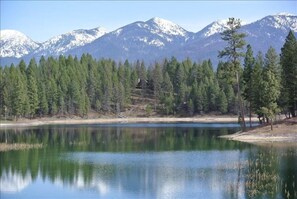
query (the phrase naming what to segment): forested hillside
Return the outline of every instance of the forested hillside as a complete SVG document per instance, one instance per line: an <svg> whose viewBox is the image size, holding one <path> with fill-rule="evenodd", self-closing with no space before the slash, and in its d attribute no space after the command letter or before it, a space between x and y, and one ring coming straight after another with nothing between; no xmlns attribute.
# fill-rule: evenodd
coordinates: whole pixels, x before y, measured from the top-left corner
<svg viewBox="0 0 297 199"><path fill-rule="evenodd" d="M82 117L87 116L90 111L97 112L98 116L111 113L119 115L123 111L128 111L135 102L131 97L137 88L140 96L150 96L153 102L147 105L146 110L156 112L160 115L183 115L206 114L212 112L225 114L227 113L236 114L238 110L237 103L235 77L229 69L228 62L220 62L215 72L210 59L199 63L192 62L189 58L181 62L173 57L169 60L147 66L141 61L131 63L127 60L123 63L108 59L94 60L91 55L85 54L80 58L60 56L56 59L52 57L46 58L42 57L39 61L32 59L27 66L23 60L17 65L4 68L0 67L0 113L2 118L15 119L23 117L31 118L38 117L78 115ZM284 45L280 59L272 47L264 55L260 51L255 57L251 46L249 46L240 73L243 77L240 83L243 88L242 93L245 99L245 110L250 109L261 117L266 116L271 109L286 113L290 111L294 117L296 109L296 87L297 83L296 72L296 56L297 49L294 35L291 31Z"/></svg>
<svg viewBox="0 0 297 199"><path fill-rule="evenodd" d="M148 108L155 110L160 114L182 114L207 113L211 111L219 111L223 113L234 112L234 106L235 96L232 86L219 85L219 80L214 72L210 61L205 61L201 64L193 63L189 59L179 63L174 57L170 60L166 60L161 64L157 63L152 66L145 66L143 62L138 61L132 64L127 61L124 63L117 63L112 60L107 60L103 59L98 61L94 60L90 55L83 55L80 59L69 56L68 57L60 56L57 60L51 57L47 59L41 58L37 64L33 58L30 62L28 66L22 61L16 66L12 65L1 69L1 115L8 117L28 117L62 115L74 115L85 116L91 109L99 113L119 113L128 108L131 103L131 95L136 89L140 92L140 96L150 95L154 102L153 106Z"/></svg>
<svg viewBox="0 0 297 199"><path fill-rule="evenodd" d="M200 63L193 62L189 59L180 62L173 57L169 60L147 66L142 62L131 63L127 60L123 63L108 59L94 60L91 55L85 54L80 58L69 56L61 56L57 59L50 57L46 59L42 57L38 62L32 58L28 66L22 61L16 66L0 67L0 113L2 118L11 119L56 116L71 116L76 115L82 117L88 116L89 111L97 112L98 116L102 114L115 114L119 116L122 112L133 111L133 106L144 101L135 99L135 94L138 99L149 98L143 110L149 113L153 111L160 115L183 115L206 114L212 112L224 114L229 113L234 114L238 112L236 77L234 71L230 71L230 62L220 62L215 72L211 62L207 60ZM290 113L294 117L297 105L297 78L296 39L292 31L288 35L280 58L272 47L264 55L261 51L254 57L252 47L248 45L243 65L240 69L239 76L243 76L240 83L244 100L244 108L251 113L257 113L259 117L270 117L277 112Z"/></svg>

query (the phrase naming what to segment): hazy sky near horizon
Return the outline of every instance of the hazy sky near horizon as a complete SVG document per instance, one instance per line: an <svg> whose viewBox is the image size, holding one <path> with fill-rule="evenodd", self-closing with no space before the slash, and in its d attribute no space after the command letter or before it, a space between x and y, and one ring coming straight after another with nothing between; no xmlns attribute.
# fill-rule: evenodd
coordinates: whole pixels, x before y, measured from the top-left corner
<svg viewBox="0 0 297 199"><path fill-rule="evenodd" d="M25 34L35 41L39 42L43 42L54 36L78 29L90 29L100 26L106 28L109 32L126 25L138 21L146 21L154 17L160 17L171 21L181 26L189 31L197 32L207 25L216 20L231 17L239 18L246 22L251 22L262 18L268 15L272 15L282 12L286 12L297 15L297 0L283 1L279 1L275 0L271 1L266 0L262 1L202 1L198 0L186 1L35 1L14 1L0 0L1 11L0 14L1 19L0 24L1 30L6 29L10 29L17 30Z"/></svg>

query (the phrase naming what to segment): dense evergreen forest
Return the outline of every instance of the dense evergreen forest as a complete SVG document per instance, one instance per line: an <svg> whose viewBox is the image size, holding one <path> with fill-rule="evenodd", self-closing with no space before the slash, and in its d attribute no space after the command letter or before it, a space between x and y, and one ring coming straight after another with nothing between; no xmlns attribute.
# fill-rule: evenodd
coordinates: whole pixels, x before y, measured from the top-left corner
<svg viewBox="0 0 297 199"><path fill-rule="evenodd" d="M180 62L176 58L166 59L162 62L148 65L140 61L131 63L127 60L123 63L107 59L95 60L89 54L84 54L81 58L61 56L57 58L49 57L38 60L32 59L28 65L23 61L16 65L0 67L0 112L1 118L10 119L74 115L86 117L91 110L101 114L119 114L123 111L128 110L131 104L131 94L136 90L140 90L143 96L150 94L155 104L149 108L161 115L184 115L205 114L213 112L224 114L237 114L239 110L238 105L238 88L236 84L236 77L230 69L230 62L220 62L215 70L210 60L206 60L200 63L193 62L189 59ZM271 47L264 55L261 51L254 55L252 47L248 45L245 51L243 66L239 70L241 91L239 96L243 96L245 113L256 113L260 117L269 118L280 112L296 116L297 104L297 44L293 32L290 32L287 37L280 56Z"/></svg>

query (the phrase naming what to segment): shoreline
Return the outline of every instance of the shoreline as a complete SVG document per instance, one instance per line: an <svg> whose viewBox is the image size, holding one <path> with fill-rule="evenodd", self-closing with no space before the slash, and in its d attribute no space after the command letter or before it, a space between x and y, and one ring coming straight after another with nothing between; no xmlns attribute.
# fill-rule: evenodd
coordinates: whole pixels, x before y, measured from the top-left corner
<svg viewBox="0 0 297 199"><path fill-rule="evenodd" d="M274 125L274 129L272 132L269 125L262 126L256 127L252 129L245 132L238 132L234 134L221 136L218 138L222 138L230 140L243 142L260 145L280 145L285 142L288 146L292 146L297 147L297 118L293 118L289 119L286 119Z"/></svg>
<svg viewBox="0 0 297 199"><path fill-rule="evenodd" d="M29 127L33 127L49 125L74 125L103 124L122 124L145 123L175 123L179 122L190 123L237 123L238 121L237 116L215 116L207 115L209 116L193 117L142 117L120 118L98 118L92 119L70 118L63 119L57 118L49 118L27 119L23 119L16 121L0 122L0 129L20 128ZM297 146L297 118L283 120L274 125L274 129L272 132L269 125L255 127L245 132L238 132L230 135L218 136L221 138L230 140L243 142L260 145L272 145L285 143L291 146ZM258 118L252 118L252 122L258 122Z"/></svg>
<svg viewBox="0 0 297 199"><path fill-rule="evenodd" d="M22 120L14 122L9 121L9 122L0 122L0 128L15 127L24 127L50 125L63 125L86 124L106 124L129 123L163 123L186 122L209 123L237 123L238 121L237 116L203 116L201 117L149 117L141 118L137 117L133 118L107 118L85 119L75 119L67 118L69 119L48 118L44 118L28 120ZM259 120L256 118L252 118L253 123Z"/></svg>

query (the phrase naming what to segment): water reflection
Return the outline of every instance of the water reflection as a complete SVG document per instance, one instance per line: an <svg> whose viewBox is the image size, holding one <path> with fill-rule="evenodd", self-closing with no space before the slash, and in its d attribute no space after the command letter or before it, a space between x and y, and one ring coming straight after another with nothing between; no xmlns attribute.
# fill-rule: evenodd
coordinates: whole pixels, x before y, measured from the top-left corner
<svg viewBox="0 0 297 199"><path fill-rule="evenodd" d="M166 128L152 125L147 127L135 126L77 126L63 126L12 130L8 133L0 132L0 139L2 143L5 139L10 143L42 143L45 148L19 151L0 152L1 161L0 168L0 194L1 198L56 198L196 198L296 198L297 148L278 149L272 148L263 148L215 138L219 135L231 133L238 129L233 128L215 127L190 127L183 124Z"/></svg>
<svg viewBox="0 0 297 199"><path fill-rule="evenodd" d="M13 172L10 170L6 172L3 172L0 179L0 184L1 192L8 193L13 193L22 191L25 188L30 184L32 183L32 179L30 173L25 173L27 174L23 175L19 172Z"/></svg>
<svg viewBox="0 0 297 199"><path fill-rule="evenodd" d="M77 162L77 161L96 166L99 166L100 169L96 169L93 180L99 179L104 181L110 187L116 187L126 190L124 191L143 198L183 198L187 195L189 197L201 196L211 198L217 198L225 193L225 184L232 188L237 184L238 157L241 156L243 161L245 154L239 151L207 151L201 152L191 151L189 152L183 151L177 152L169 152L139 153L83 153L69 153L64 155L68 161ZM243 195L243 182L240 182L239 191Z"/></svg>

